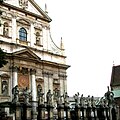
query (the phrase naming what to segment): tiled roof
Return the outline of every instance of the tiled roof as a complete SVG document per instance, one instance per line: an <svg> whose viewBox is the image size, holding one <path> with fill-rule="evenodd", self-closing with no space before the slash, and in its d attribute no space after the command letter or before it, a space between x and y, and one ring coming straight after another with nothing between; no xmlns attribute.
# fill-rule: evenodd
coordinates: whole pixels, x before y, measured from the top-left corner
<svg viewBox="0 0 120 120"><path fill-rule="evenodd" d="M116 86L120 86L120 65L118 66L113 66L112 71L111 79L111 83L110 84L112 88Z"/></svg>

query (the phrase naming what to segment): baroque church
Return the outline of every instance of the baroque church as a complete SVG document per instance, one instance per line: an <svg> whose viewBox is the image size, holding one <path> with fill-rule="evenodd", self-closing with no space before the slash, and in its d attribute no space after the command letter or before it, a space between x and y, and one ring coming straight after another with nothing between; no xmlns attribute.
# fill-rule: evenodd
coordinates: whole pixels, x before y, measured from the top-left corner
<svg viewBox="0 0 120 120"><path fill-rule="evenodd" d="M0 20L1 24L0 29L0 46L3 51L7 53L7 60L8 62L4 67L0 68L0 102L8 101L12 101L12 88L14 88L17 84L20 90L27 88L30 92L31 90L32 101L37 101L37 95L38 97L37 90L39 86L42 90L45 97L49 89L53 94L56 89L61 93L59 94L63 95L65 91L66 93L67 91L67 70L70 66L66 64L66 59L64 47L62 40L61 41L60 45L57 46L52 39L50 31L50 23L52 20L48 15L48 14L47 10L42 10L40 6L33 0L3 0L3 1L0 5L0 12L1 10Z"/></svg>

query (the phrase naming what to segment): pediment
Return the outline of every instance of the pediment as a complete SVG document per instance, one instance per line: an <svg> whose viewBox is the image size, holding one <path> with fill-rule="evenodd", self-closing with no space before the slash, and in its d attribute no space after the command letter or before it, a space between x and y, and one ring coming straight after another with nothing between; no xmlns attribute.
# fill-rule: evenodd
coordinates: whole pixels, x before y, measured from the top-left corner
<svg viewBox="0 0 120 120"><path fill-rule="evenodd" d="M37 56L34 52L28 49L23 49L25 50L21 50L13 53L13 55L21 59L32 60L36 61L40 61L41 59L41 58Z"/></svg>
<svg viewBox="0 0 120 120"><path fill-rule="evenodd" d="M20 19L17 21L23 24L30 25L30 24L27 20L21 19Z"/></svg>
<svg viewBox="0 0 120 120"><path fill-rule="evenodd" d="M6 0L8 1L3 1L6 3L10 5L10 7L14 6L22 10L24 10L24 12L28 12L27 11L31 13L38 15L36 16L40 16L40 17L45 19L49 21L50 23L51 19L44 10L42 10L40 6L34 1L36 0Z"/></svg>

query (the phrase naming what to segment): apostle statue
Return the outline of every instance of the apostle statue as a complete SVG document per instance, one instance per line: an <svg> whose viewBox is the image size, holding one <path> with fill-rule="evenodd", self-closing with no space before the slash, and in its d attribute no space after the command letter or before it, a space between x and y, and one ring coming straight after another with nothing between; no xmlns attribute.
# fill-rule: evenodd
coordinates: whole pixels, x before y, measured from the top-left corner
<svg viewBox="0 0 120 120"><path fill-rule="evenodd" d="M12 103L19 104L19 89L17 84L14 88L13 86L12 92L13 96Z"/></svg>
<svg viewBox="0 0 120 120"><path fill-rule="evenodd" d="M48 105L52 105L52 98L53 94L51 94L51 90L49 89L46 95L47 101L47 102Z"/></svg>
<svg viewBox="0 0 120 120"><path fill-rule="evenodd" d="M44 92L43 94L42 89L40 85L38 85L37 88L37 92L39 104L44 104Z"/></svg>

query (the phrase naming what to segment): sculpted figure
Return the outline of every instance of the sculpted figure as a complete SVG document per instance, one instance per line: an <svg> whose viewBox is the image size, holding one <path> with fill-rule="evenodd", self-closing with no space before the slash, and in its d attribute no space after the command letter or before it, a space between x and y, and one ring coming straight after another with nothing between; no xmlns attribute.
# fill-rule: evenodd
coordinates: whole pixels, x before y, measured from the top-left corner
<svg viewBox="0 0 120 120"><path fill-rule="evenodd" d="M95 103L94 96L92 96L91 99L91 106L94 107L95 107Z"/></svg>
<svg viewBox="0 0 120 120"><path fill-rule="evenodd" d="M74 97L76 105L80 104L79 103L79 93L78 93L74 95Z"/></svg>
<svg viewBox="0 0 120 120"><path fill-rule="evenodd" d="M7 95L8 93L8 85L6 84L2 84L2 93L3 95Z"/></svg>
<svg viewBox="0 0 120 120"><path fill-rule="evenodd" d="M80 106L83 107L84 107L84 100L83 93L80 98Z"/></svg>
<svg viewBox="0 0 120 120"><path fill-rule="evenodd" d="M108 102L108 105L110 105L114 103L114 93L109 90L109 86L108 85L108 90L105 94L105 98Z"/></svg>
<svg viewBox="0 0 120 120"><path fill-rule="evenodd" d="M91 104L90 95L88 95L87 100L87 106L90 107L91 107Z"/></svg>
<svg viewBox="0 0 120 120"><path fill-rule="evenodd" d="M12 90L13 97L12 102L13 103L19 103L19 89L17 84Z"/></svg>
<svg viewBox="0 0 120 120"><path fill-rule="evenodd" d="M28 92L28 88L26 87L27 88L23 89L23 96L24 102L26 105L30 105L29 101L30 95L31 97L31 92Z"/></svg>
<svg viewBox="0 0 120 120"><path fill-rule="evenodd" d="M43 94L42 89L40 85L38 85L37 91L39 102L39 104L44 104L44 96L43 98L44 92Z"/></svg>
<svg viewBox="0 0 120 120"><path fill-rule="evenodd" d="M67 104L69 103L69 97L67 92L66 91L64 95L63 93L64 103Z"/></svg>
<svg viewBox="0 0 120 120"><path fill-rule="evenodd" d="M46 96L47 100L47 104L50 105L52 105L52 98L53 94L51 94L51 90L49 88L49 91L48 91Z"/></svg>
<svg viewBox="0 0 120 120"><path fill-rule="evenodd" d="M56 87L53 94L54 95L54 99L57 103L60 97L60 92Z"/></svg>

